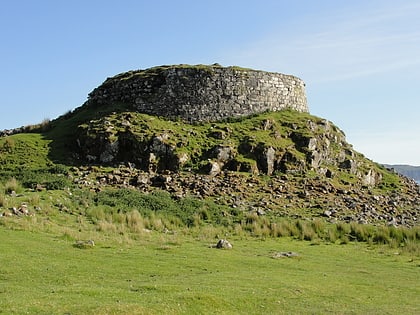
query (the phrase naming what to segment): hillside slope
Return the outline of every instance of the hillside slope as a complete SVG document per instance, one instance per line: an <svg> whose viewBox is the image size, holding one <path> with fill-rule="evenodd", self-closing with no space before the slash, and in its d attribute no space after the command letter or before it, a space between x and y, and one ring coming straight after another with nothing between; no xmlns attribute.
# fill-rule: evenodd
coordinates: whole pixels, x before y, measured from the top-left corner
<svg viewBox="0 0 420 315"><path fill-rule="evenodd" d="M157 190L164 190L177 200L188 198L206 199L231 209L230 214L255 213L259 215L305 218L322 217L331 222L339 221L411 226L417 225L420 208L419 186L413 181L367 159L348 143L343 132L331 122L308 113L304 81L292 76L214 64L210 65L179 65L155 67L145 70L131 71L109 78L100 86L93 90L85 104L50 122L0 133L0 175L4 182L13 177L30 189L71 189L99 192L105 189L127 188L147 193Z"/></svg>
<svg viewBox="0 0 420 315"><path fill-rule="evenodd" d="M130 188L146 192L157 190L166 190L175 198L191 197L212 200L217 203L242 211L276 216L307 217L323 217L331 222L339 221L413 226L417 224L420 204L419 187L413 182L367 159L346 142L344 133L330 121L308 114L288 110L256 115L235 120L211 123L193 124L168 120L131 111L125 104L116 104L107 107L83 106L53 121L41 131L30 134L21 133L0 139L0 155L1 172L4 178L13 176L23 179L32 186L48 184L50 188L74 185L99 191L107 187ZM45 180L47 174L58 175L51 181Z"/></svg>

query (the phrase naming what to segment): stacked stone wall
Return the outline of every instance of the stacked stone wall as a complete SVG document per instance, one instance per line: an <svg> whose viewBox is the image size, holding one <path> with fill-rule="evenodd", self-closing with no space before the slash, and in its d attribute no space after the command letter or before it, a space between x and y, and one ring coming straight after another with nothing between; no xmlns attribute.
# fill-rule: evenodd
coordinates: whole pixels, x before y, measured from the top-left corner
<svg viewBox="0 0 420 315"><path fill-rule="evenodd" d="M234 117L246 116L267 111L278 111L287 108L303 112L308 112L304 81L294 76L234 67L208 66L180 66L165 66L136 71L127 72L108 79L104 83L89 94L89 101L101 105L119 102L130 104L137 112L166 117L172 119L176 118L191 122L216 121Z"/></svg>

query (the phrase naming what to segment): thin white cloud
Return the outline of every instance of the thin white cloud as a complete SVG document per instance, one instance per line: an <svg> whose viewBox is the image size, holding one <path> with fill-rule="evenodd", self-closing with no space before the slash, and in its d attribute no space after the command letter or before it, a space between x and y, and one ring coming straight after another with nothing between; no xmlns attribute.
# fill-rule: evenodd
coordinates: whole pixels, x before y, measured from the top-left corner
<svg viewBox="0 0 420 315"><path fill-rule="evenodd" d="M279 26L279 30L258 42L235 53L235 60L239 60L244 64L249 64L256 67L296 73L304 77L307 82L316 83L350 79L420 66L420 4L410 3L406 5L396 4L388 7L375 9L363 13L355 12L343 12L332 19L326 16L319 17L318 19L301 21L309 27L289 33L283 26Z"/></svg>
<svg viewBox="0 0 420 315"><path fill-rule="evenodd" d="M383 163L400 163L420 165L420 147L418 137L420 129L411 127L417 124L417 99L406 97L414 97L412 91L404 92L404 88L412 90L413 82L404 82L404 73L420 73L420 2L379 2L377 7L370 6L367 2L349 11L349 6L336 14L330 12L297 21L294 26L282 25L262 39L232 53L231 60L242 65L267 70L294 74L305 80L311 93L316 94L320 87L323 91L332 83L336 81L341 90L349 95L360 93L360 97L347 100L342 95L332 92L324 96L317 94L318 110L321 115L339 121L348 127L344 130L348 140L356 149L375 161ZM379 81L389 80L382 86L390 86L391 82L395 83L394 89L381 91ZM335 107L342 105L354 109L341 114ZM370 88L376 94L374 102L370 98L366 99ZM365 86L373 77L377 84L374 88ZM363 131L356 130L360 126L364 127ZM371 122L365 117L372 117ZM392 94L391 100L386 96ZM382 108L380 113L374 111Z"/></svg>

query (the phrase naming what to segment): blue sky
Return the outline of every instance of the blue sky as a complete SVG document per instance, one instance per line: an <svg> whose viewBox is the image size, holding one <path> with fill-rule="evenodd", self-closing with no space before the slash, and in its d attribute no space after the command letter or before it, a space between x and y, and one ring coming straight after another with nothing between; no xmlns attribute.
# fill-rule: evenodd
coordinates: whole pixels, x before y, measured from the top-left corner
<svg viewBox="0 0 420 315"><path fill-rule="evenodd" d="M0 5L0 64L2 71L0 78L0 129L7 129L40 122L47 118L52 119L83 104L89 92L109 77L125 71L165 64L211 64L216 62L226 66L234 65L295 75L306 81L309 108L312 114L331 120L341 128L354 148L372 160L383 163L420 165L420 1L355 0L349 1L260 0L256 1L236 0L189 1L185 0L118 0L76 0L68 1L46 0L1 0Z"/></svg>

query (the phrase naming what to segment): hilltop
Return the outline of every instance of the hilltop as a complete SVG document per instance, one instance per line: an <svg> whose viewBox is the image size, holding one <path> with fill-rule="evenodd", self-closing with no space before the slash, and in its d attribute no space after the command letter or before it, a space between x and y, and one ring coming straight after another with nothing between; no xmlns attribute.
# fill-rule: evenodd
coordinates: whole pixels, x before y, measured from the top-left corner
<svg viewBox="0 0 420 315"><path fill-rule="evenodd" d="M126 188L146 193L163 190L175 199L192 198L207 200L228 208L231 213L243 215L252 212L269 217L322 218L330 222L350 222L416 226L420 204L419 188L416 183L366 158L346 141L344 132L328 120L311 115L305 110L300 111L287 107L209 121L186 121L182 118L164 117L143 112L130 101L112 98L105 101L93 96L116 80L125 82L134 75L130 72L106 80L102 86L97 88L85 104L48 123L18 131L30 131L0 138L2 178L14 177L30 188L50 189L75 187L100 191L111 188ZM199 66L199 73L220 70L220 66ZM228 68L229 75L238 71L249 78L249 70ZM197 66L189 68L184 65L180 69L190 69L192 77L197 78ZM155 79L163 74L155 69L147 74ZM168 87L159 79L159 91ZM183 81L188 80L183 71Z"/></svg>

